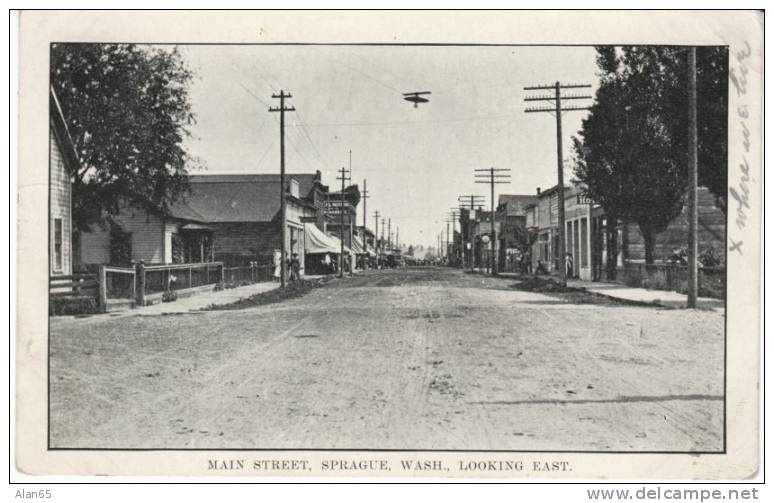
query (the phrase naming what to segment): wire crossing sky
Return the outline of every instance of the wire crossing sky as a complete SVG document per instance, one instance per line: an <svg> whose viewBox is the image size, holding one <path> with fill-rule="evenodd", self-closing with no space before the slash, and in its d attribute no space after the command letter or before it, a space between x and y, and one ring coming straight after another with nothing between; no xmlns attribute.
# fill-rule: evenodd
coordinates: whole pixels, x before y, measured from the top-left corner
<svg viewBox="0 0 774 503"><path fill-rule="evenodd" d="M511 184L498 185L496 194L534 194L537 187L547 188L556 184L556 148L555 119L545 114L524 114L524 86L552 82L589 82L596 88L595 52L592 47L318 46L180 46L183 56L198 76L190 92L197 119L186 147L202 162L208 174L279 173L279 118L268 112L272 94L283 90L292 94L289 104L297 110L286 115L286 168L288 173L322 171L324 183L335 189L336 171L349 165L349 150L352 150L352 184L368 179L369 213L378 210L400 228L402 243L433 246L444 225L448 208L456 203L458 194L482 194L489 198L474 181L474 168L511 168ZM578 132L585 111L563 115L564 159L571 158L570 138ZM403 92L430 91L429 101L416 107L403 99ZM566 163L566 180L572 167Z"/></svg>

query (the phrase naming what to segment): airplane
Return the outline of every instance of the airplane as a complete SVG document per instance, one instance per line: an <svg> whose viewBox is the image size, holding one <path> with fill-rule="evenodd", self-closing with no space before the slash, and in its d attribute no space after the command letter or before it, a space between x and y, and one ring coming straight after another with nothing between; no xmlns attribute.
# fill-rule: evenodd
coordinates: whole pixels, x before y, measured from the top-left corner
<svg viewBox="0 0 774 503"><path fill-rule="evenodd" d="M414 103L414 108L417 108L419 103L426 103L430 100L419 95L427 95L431 94L430 90L425 92L419 92L403 93L404 100Z"/></svg>

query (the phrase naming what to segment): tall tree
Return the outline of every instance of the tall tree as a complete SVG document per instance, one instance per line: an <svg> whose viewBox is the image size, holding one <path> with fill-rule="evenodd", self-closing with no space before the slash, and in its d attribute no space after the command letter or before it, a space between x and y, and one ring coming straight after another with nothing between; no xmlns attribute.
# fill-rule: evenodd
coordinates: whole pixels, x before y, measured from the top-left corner
<svg viewBox="0 0 774 503"><path fill-rule="evenodd" d="M623 48L620 55L612 47L598 49L597 63L600 68L600 85L595 102L583 124L579 136L573 139L576 158L575 175L586 184L589 195L604 207L608 216L608 230L612 232L618 219L630 220L638 224L644 239L646 263L653 263L655 239L681 211L687 182L687 163L683 161L686 150L680 146L681 138L670 134L668 114L672 112L669 106L674 100L675 84L672 73L664 72L658 54L659 48Z"/></svg>
<svg viewBox="0 0 774 503"><path fill-rule="evenodd" d="M73 219L77 229L86 230L106 217L117 214L122 204L127 203L153 210L164 211L187 190L187 166L192 160L183 148L183 141L190 133L188 128L194 121L188 94L188 89L193 77L176 48L169 50L126 44L54 44L51 53L51 83L60 103L80 160L80 168L72 174L73 190Z"/></svg>

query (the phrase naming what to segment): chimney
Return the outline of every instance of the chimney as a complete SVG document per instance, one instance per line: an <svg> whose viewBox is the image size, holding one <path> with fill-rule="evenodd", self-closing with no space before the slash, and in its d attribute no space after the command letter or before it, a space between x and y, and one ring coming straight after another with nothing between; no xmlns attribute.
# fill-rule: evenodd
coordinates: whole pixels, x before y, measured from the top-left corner
<svg viewBox="0 0 774 503"><path fill-rule="evenodd" d="M539 187L538 186L536 191L538 196L541 194L541 188Z"/></svg>

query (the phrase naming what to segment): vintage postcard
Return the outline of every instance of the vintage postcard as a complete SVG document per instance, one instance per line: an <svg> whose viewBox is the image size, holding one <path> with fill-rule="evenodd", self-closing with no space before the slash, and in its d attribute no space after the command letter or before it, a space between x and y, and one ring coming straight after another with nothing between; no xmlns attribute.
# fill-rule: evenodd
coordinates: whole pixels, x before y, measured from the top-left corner
<svg viewBox="0 0 774 503"><path fill-rule="evenodd" d="M751 11L334 12L24 11L19 16L19 121L15 464L25 474L644 479L743 479L755 476L759 465L759 418L763 67L763 13Z"/></svg>

